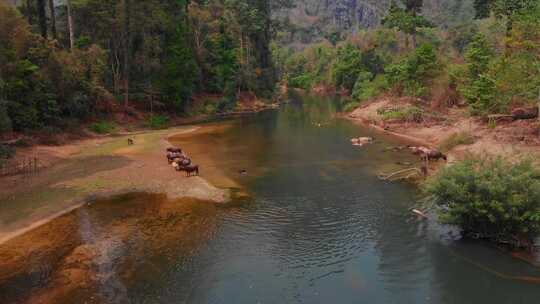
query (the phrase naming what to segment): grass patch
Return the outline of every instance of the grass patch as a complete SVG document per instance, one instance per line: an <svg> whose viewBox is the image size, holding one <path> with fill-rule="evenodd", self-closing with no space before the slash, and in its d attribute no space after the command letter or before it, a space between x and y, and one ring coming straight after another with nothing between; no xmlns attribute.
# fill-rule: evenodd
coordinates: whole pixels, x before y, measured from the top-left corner
<svg viewBox="0 0 540 304"><path fill-rule="evenodd" d="M113 123L105 121L101 121L103 122L97 122L93 124L90 125L89 128L92 131L98 134L109 134L115 130L117 128L116 127Z"/></svg>
<svg viewBox="0 0 540 304"><path fill-rule="evenodd" d="M162 115L154 115L149 118L146 124L148 128L155 129L164 129L168 127L170 121L168 116Z"/></svg>
<svg viewBox="0 0 540 304"><path fill-rule="evenodd" d="M8 145L0 145L0 168L6 164L9 158L13 157L15 153L15 149L12 147Z"/></svg>
<svg viewBox="0 0 540 304"><path fill-rule="evenodd" d="M351 101L343 105L342 111L346 113L349 113L353 111L360 106L361 103L357 101Z"/></svg>
<svg viewBox="0 0 540 304"><path fill-rule="evenodd" d="M462 132L458 132L453 134L447 138L439 145L439 149L444 152L445 152L449 151L458 146L463 145L471 145L475 143L475 138L468 132L464 131Z"/></svg>
<svg viewBox="0 0 540 304"><path fill-rule="evenodd" d="M398 120L402 121L415 122L419 123L424 121L424 110L418 107L414 106L407 106L409 107L395 108L381 108L377 110L377 112L383 120Z"/></svg>

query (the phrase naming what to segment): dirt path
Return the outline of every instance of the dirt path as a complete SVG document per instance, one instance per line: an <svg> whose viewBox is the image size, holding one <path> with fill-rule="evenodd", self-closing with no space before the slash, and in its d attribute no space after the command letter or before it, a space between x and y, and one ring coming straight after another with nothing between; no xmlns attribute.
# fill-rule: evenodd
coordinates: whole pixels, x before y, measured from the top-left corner
<svg viewBox="0 0 540 304"><path fill-rule="evenodd" d="M459 145L451 148L448 152L449 162L464 158L469 154L481 154L498 155L506 157L521 156L540 156L540 141L535 131L534 122L528 121L521 121L501 123L491 127L478 119L470 117L464 110L452 109L443 115L440 121L424 123L413 123L394 121L385 121L378 112L379 109L390 106L399 106L404 107L412 105L406 102L393 100L386 98L361 106L349 114L347 118L360 124L369 126L381 132L399 137L416 144L437 148L451 136L458 133L464 132L474 136L474 143L467 145Z"/></svg>
<svg viewBox="0 0 540 304"><path fill-rule="evenodd" d="M188 134L205 127L187 126L173 129L140 133L128 136L136 141L131 147L127 143L127 136L86 140L60 147L36 147L23 152L27 155L35 154L48 161L48 168L33 176L17 176L0 179L0 244L48 222L93 200L118 194L133 192L140 192L166 194L169 199L190 198L219 203L227 202L230 198L229 191L215 187L202 177L192 177L188 178L168 165L164 155L166 147L170 145L168 138L175 134Z"/></svg>

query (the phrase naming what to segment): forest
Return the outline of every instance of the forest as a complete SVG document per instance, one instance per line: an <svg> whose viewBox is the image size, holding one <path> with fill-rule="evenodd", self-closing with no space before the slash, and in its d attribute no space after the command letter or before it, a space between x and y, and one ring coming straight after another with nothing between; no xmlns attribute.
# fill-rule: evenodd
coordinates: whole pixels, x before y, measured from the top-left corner
<svg viewBox="0 0 540 304"><path fill-rule="evenodd" d="M292 87L308 89L322 85L352 96L353 100L348 109L352 110L362 102L383 94L419 98L438 107L448 107L462 102L469 107L472 115L502 114L519 105L533 105L538 103L540 82L540 13L538 1L474 1L476 15L448 24L436 24L437 20L431 20L422 14L423 2L410 0L401 5L392 2L379 27L360 31L354 35L338 36L337 40L323 40L300 51L289 49L280 49L275 56L286 83Z"/></svg>
<svg viewBox="0 0 540 304"><path fill-rule="evenodd" d="M222 112L234 109L240 92L249 92L263 99L273 99L278 85L309 90L321 86L353 97L347 109L353 109L365 100L384 94L422 98L442 106L465 102L474 116L508 112L512 106L533 104L538 100L540 81L539 45L540 25L538 0L497 0L453 1L435 15L433 1L381 2L357 22L347 16L347 8L354 12L362 2L351 8L337 1L322 14L321 1L298 1L214 0L204 1L170 0L165 1L93 0L37 1L16 1L17 6L3 4L0 9L0 40L0 132L24 132L44 128L51 131L113 111L149 110L151 103L159 111L193 116L194 97L204 94L216 97L203 111ZM300 15L309 15L320 23L303 25L313 29L309 38L297 38L302 31ZM296 40L312 41L299 45ZM473 7L475 14L467 13Z"/></svg>
<svg viewBox="0 0 540 304"><path fill-rule="evenodd" d="M213 110L224 111L233 108L237 92L249 91L268 99L273 93L277 79L274 69L270 47L272 35L272 14L291 5L286 1L233 0L191 1L184 0L148 1L88 0L40 1L22 1L15 7L6 3L0 5L0 132L14 131L23 132L44 128L54 131L119 108L129 113L135 109L148 110L150 100L159 111L174 113L188 113L192 96L201 93L216 94L220 97Z"/></svg>

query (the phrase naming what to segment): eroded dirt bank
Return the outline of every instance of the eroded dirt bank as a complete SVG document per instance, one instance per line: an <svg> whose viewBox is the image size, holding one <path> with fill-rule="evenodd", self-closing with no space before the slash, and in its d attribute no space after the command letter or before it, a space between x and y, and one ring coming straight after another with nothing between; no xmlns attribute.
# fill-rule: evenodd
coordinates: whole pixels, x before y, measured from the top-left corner
<svg viewBox="0 0 540 304"><path fill-rule="evenodd" d="M506 157L523 156L540 156L540 141L537 128L534 121L497 122L491 125L477 118L470 117L464 109L451 109L444 113L437 113L437 117L420 122L408 122L400 120L393 120L385 119L381 113L381 109L396 107L406 108L413 105L406 100L399 100L383 98L361 106L348 115L348 119L371 127L379 131L399 137L416 144L428 146L434 148L438 148L452 136L461 133L470 134L473 138L473 143L461 144L452 147L447 151L443 151L448 154L450 162L464 158L469 154L481 154L498 155Z"/></svg>

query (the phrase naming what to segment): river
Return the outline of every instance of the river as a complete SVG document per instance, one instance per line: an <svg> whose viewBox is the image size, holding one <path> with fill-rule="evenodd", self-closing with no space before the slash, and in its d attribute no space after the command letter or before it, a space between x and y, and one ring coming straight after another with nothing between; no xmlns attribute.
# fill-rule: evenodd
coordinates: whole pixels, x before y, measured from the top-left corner
<svg viewBox="0 0 540 304"><path fill-rule="evenodd" d="M177 144L195 149L192 157L197 160L197 153L207 153L214 166L235 180L248 195L227 206L219 206L197 201L169 202L162 196L134 193L86 206L41 228L9 250L0 250L0 257L24 263L33 267L13 266L12 275L0 272L0 303L50 301L56 303L423 303L537 303L540 299L540 285L533 281L540 276L540 269L485 244L459 240L459 234L451 228L439 225L433 217L426 221L419 220L409 212L422 197L415 186L404 183L389 183L378 180L377 174L402 168L396 162L416 162L415 158L404 151L392 151L387 148L403 144L394 139L375 134L364 128L334 116L339 107L332 100L310 97L295 97L282 109L232 121L218 132L204 134L192 140L178 139ZM371 146L353 147L349 140L352 136L375 136L376 140ZM43 251L25 256L23 245L43 242ZM237 172L244 169L248 174L242 175ZM24 257L18 260L9 254Z"/></svg>

